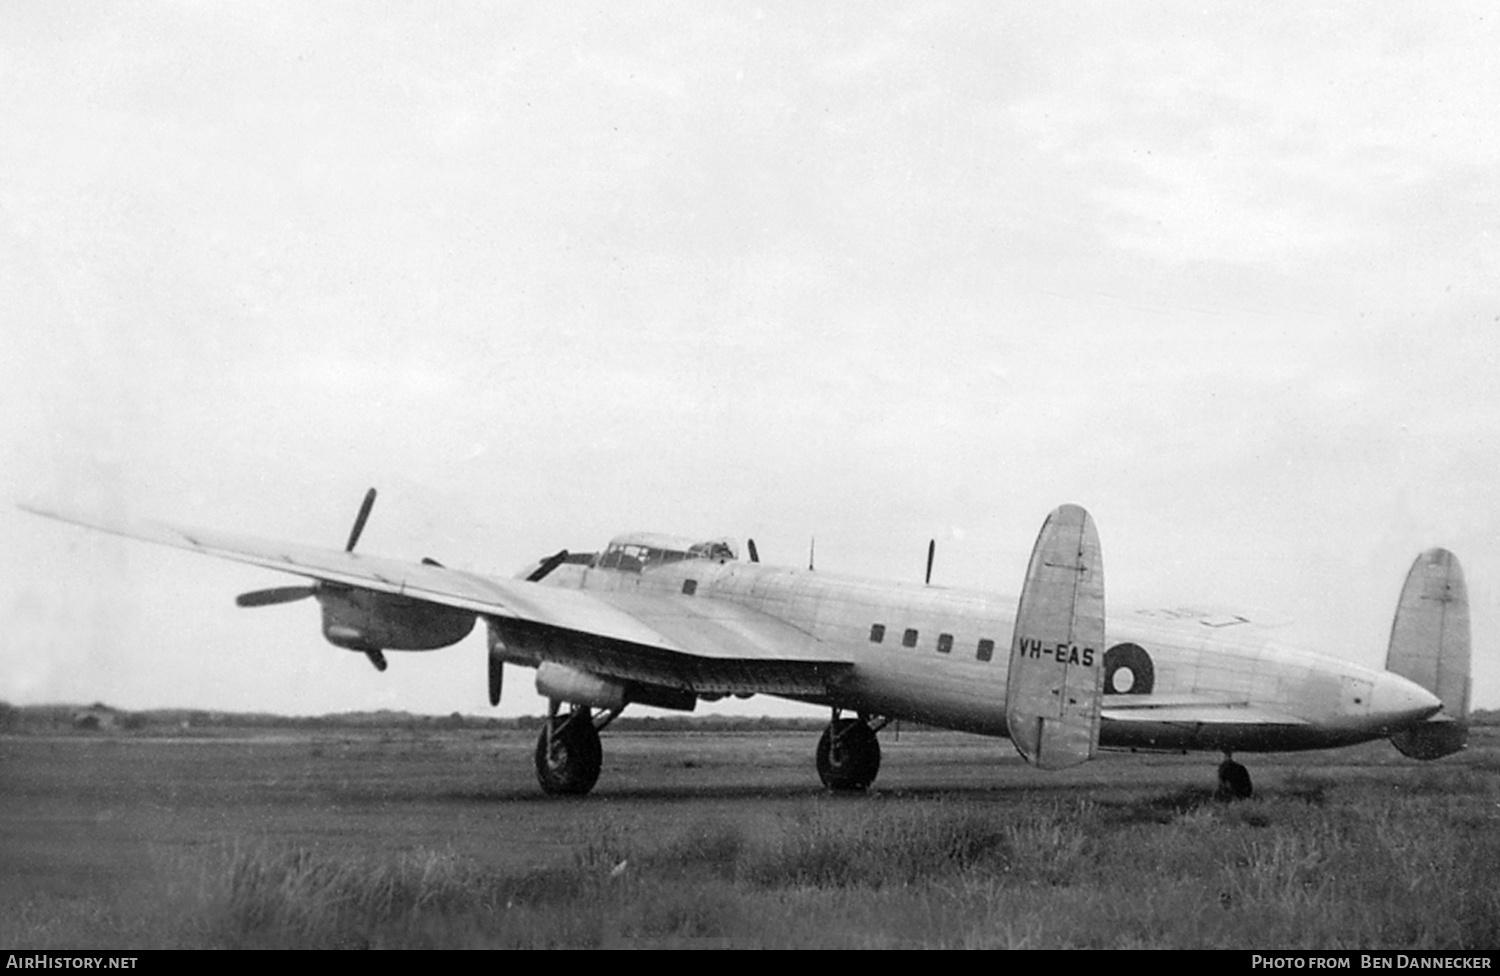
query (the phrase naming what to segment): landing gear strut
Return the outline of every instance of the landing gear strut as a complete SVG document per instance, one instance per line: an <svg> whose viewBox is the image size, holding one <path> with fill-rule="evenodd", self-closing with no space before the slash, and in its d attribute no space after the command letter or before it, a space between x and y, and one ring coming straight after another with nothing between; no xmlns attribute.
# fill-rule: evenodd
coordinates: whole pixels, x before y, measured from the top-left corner
<svg viewBox="0 0 1500 976"><path fill-rule="evenodd" d="M1224 760L1218 768L1218 787L1215 797L1220 800L1232 800L1249 799L1253 794L1251 779L1246 767L1234 761L1231 754L1226 751Z"/></svg>
<svg viewBox="0 0 1500 976"><path fill-rule="evenodd" d="M840 719L838 709L834 709L830 724L820 738L816 753L817 769L821 780L828 789L837 792L858 792L866 790L876 778L879 770L881 755L876 731L886 723L871 727L863 715L853 719Z"/></svg>
<svg viewBox="0 0 1500 976"><path fill-rule="evenodd" d="M604 721L597 727L588 706L576 706L565 716L558 715L558 703L554 701L549 704L549 715L539 737L535 755L535 764L539 784L545 793L552 795L583 795L588 793L596 783L602 766L602 748L598 730L611 721L616 713L605 713Z"/></svg>

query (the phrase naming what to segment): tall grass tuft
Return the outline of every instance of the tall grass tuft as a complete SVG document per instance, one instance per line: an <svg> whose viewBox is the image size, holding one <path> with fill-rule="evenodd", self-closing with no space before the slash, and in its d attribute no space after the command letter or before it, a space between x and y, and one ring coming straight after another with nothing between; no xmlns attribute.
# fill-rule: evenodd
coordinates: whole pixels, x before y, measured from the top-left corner
<svg viewBox="0 0 1500 976"><path fill-rule="evenodd" d="M880 887L888 885L909 885L986 864L1002 868L1014 855L1009 826L977 809L944 805L891 809L872 804L829 803L820 813L793 824L769 841L749 847L735 862L739 876L760 887Z"/></svg>
<svg viewBox="0 0 1500 976"><path fill-rule="evenodd" d="M507 936L506 915L529 915L577 900L587 885L587 874L576 870L544 870L512 874L490 873L452 855L423 851L399 854L386 860L324 854L303 848L265 849L234 852L223 875L223 885L207 899L211 937L228 945L351 947L445 943L456 936L467 942L470 936Z"/></svg>

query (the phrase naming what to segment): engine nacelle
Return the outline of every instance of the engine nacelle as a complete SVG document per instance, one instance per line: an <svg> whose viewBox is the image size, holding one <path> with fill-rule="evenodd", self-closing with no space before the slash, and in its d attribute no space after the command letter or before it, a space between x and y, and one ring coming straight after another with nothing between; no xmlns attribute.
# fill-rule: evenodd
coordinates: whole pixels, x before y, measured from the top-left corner
<svg viewBox="0 0 1500 976"><path fill-rule="evenodd" d="M474 613L405 597L357 588L332 588L325 584L316 592L322 611L324 636L333 645L354 650L430 650L452 645L466 637L474 628L477 618Z"/></svg>
<svg viewBox="0 0 1500 976"><path fill-rule="evenodd" d="M620 709L629 702L690 712L695 709L697 697L693 692L602 677L554 662L544 662L537 667L536 686L538 693L550 699L611 711Z"/></svg>

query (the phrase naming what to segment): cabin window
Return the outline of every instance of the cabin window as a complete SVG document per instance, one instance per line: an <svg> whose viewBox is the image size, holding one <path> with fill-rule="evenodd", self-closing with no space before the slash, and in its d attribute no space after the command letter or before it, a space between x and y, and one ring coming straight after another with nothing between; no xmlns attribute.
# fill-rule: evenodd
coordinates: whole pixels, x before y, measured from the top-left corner
<svg viewBox="0 0 1500 976"><path fill-rule="evenodd" d="M912 648L916 647L918 640L918 630L909 628L904 631L902 642L903 646L908 648Z"/></svg>
<svg viewBox="0 0 1500 976"><path fill-rule="evenodd" d="M952 649L954 640L952 635L947 633L941 633L938 639L937 650L941 653L950 653Z"/></svg>
<svg viewBox="0 0 1500 976"><path fill-rule="evenodd" d="M682 585L682 594L691 596L695 594L697 585L697 581L693 579L685 579Z"/></svg>
<svg viewBox="0 0 1500 976"><path fill-rule="evenodd" d="M992 660L994 649L994 641L990 639L981 639L978 643L976 655L977 660L986 662Z"/></svg>
<svg viewBox="0 0 1500 976"><path fill-rule="evenodd" d="M876 623L872 625L870 632L870 641L873 643L882 643L885 633L885 625Z"/></svg>

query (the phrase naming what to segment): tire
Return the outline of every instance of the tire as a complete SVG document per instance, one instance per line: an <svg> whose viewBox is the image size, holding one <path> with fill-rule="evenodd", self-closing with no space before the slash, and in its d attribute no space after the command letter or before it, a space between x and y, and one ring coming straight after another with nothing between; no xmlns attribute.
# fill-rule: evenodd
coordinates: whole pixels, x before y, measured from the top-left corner
<svg viewBox="0 0 1500 976"><path fill-rule="evenodd" d="M844 719L832 724L823 733L817 746L816 757L817 770L825 787L836 792L862 792L872 784L878 774L881 756L879 743L875 732L860 719ZM834 748L834 735L839 737L838 748Z"/></svg>
<svg viewBox="0 0 1500 976"><path fill-rule="evenodd" d="M602 747L598 732L586 714L573 719L558 717L550 719L553 729L553 747L549 756L547 728L543 728L536 747L535 764L539 784L546 794L579 796L587 794L597 782L602 766Z"/></svg>
<svg viewBox="0 0 1500 976"><path fill-rule="evenodd" d="M1227 758L1218 768L1219 786L1215 797L1221 800L1239 800L1252 798L1253 790L1250 775L1246 767Z"/></svg>

